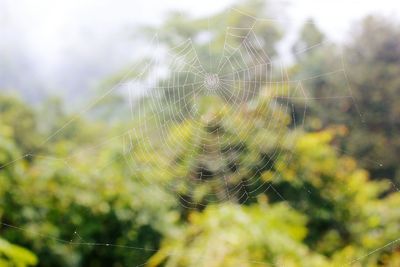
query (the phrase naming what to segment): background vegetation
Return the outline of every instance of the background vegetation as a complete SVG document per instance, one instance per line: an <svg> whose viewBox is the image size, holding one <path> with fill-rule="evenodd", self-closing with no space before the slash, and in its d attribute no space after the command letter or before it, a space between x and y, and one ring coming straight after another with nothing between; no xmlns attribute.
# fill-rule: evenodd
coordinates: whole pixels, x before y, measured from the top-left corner
<svg viewBox="0 0 400 267"><path fill-rule="evenodd" d="M294 63L282 70L294 81L302 81L292 86L288 82L280 92L251 66L252 62L266 59L259 55L265 51L272 59L277 57L276 48L284 33L276 24L267 20L258 21L251 41L258 50L235 67L246 67L248 75L259 82L245 98L226 100L224 95L218 91L211 94L194 86L177 88L178 84L198 83L192 65L183 68L191 74L170 74L156 80L157 104L152 94L144 94L132 104L122 95L106 93L108 88L119 85L122 77L128 81L142 72L150 76L156 65L124 77L125 69L103 81L91 113L67 112L63 100L50 98L38 108L12 96L1 95L0 103L0 266L326 266L400 266L399 234L400 230L400 194L396 185L400 182L400 141L399 137L400 119L400 26L385 18L371 16L358 23L344 45L331 43L312 21L305 23L293 48ZM273 12L260 1L249 1L237 8L243 12L226 12L206 18L195 19L175 13L158 29L144 28L140 32L144 37L158 31L161 46L171 51L170 58L180 57L182 50L174 50L189 38L196 41L192 44L205 69L212 69L224 48L227 23L236 29L246 29L255 22L254 17L266 17ZM207 29L210 39L206 44L197 37ZM240 95L240 84L232 83L230 89ZM276 79L282 74L264 64ZM196 99L183 99L180 94L194 94ZM229 44L233 47L240 45L242 41L232 40ZM238 54L232 54L229 60L239 62ZM285 100L288 91L297 93ZM160 124L156 118L163 118L166 123Z"/></svg>

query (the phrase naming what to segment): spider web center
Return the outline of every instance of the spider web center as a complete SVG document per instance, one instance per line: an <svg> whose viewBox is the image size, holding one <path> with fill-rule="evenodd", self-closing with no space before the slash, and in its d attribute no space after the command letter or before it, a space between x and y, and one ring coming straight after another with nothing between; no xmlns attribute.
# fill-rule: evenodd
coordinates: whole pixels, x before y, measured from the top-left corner
<svg viewBox="0 0 400 267"><path fill-rule="evenodd" d="M212 73L207 73L204 78L204 85L208 91L214 91L219 88L220 84L220 80L218 74Z"/></svg>

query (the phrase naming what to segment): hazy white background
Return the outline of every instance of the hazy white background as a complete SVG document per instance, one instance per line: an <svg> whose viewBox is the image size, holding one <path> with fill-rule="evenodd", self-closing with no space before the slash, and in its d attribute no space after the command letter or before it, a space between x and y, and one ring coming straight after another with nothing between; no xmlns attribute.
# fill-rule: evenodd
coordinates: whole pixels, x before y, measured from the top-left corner
<svg viewBox="0 0 400 267"><path fill-rule="evenodd" d="M23 91L25 97L32 99L39 98L46 91L52 94L71 95L76 96L76 88L92 88L98 79L114 72L127 64L141 51L135 44L134 28L147 24L159 25L170 10L180 10L196 16L205 15L223 10L236 1L228 0L175 0L165 1L147 0L143 1L113 0L0 0L0 88ZM286 48L290 46L289 41L305 19L312 18L331 40L342 41L348 32L352 23L369 14L381 14L387 16L400 17L400 4L398 0L339 0L333 1L299 0L271 1L282 6L282 16L288 20L286 31L291 35L281 49L283 56Z"/></svg>

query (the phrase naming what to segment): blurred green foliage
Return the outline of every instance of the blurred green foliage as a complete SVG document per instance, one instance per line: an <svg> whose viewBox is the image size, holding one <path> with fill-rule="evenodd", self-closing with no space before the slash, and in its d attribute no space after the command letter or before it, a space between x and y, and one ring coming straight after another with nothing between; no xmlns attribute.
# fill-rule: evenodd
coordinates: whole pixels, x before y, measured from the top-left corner
<svg viewBox="0 0 400 267"><path fill-rule="evenodd" d="M346 48L344 58L335 44L322 45L326 39L311 20L306 23L293 49L296 63L286 71L296 79L304 79L302 87L307 89L303 98L298 98L298 87L286 84L277 92L272 84L261 86L267 79L250 70L248 75L260 81L251 96L243 101L228 101L220 94L199 93L190 103L177 103L179 89L167 85L177 78L180 84L197 82L196 77L169 75L158 82L162 107L154 105L150 97L140 98L133 109L142 115L127 119L126 114L118 120L110 120L121 101L120 95L102 99L102 109L95 109L93 117L65 113L61 100L49 99L40 110L11 97L0 96L0 266L320 266L399 266L400 194L393 189L398 162L397 132L398 60L400 54L396 27L379 18L366 18ZM210 73L223 48L227 22L239 29L248 28L255 20L246 14L261 17L270 12L262 1L250 1L239 6L243 13L221 13L206 19L193 19L180 15L172 15L161 28L160 42L167 48L178 46L188 38L194 39L193 45L205 67ZM265 20L254 31L258 47L273 57L282 32L271 21ZM367 165L368 159L382 155L383 165ZM236 67L244 67L259 58L248 57ZM114 85L122 74L105 80L105 85ZM200 35L210 36L212 45L201 41ZM297 93L290 101L284 98L293 90ZM232 40L230 46L240 45L240 40ZM329 96L339 97L340 101L329 100ZM157 115L166 120L161 126ZM232 84L233 90L241 87L237 84ZM370 40L371 34L381 37Z"/></svg>
<svg viewBox="0 0 400 267"><path fill-rule="evenodd" d="M340 149L358 159L363 166L370 171L375 178L390 178L396 183L400 182L399 157L399 120L400 70L399 66L400 60L400 33L398 23L394 22L387 18L376 16L369 16L364 19L354 26L349 39L343 48L329 42L312 21L305 24L301 32L300 37L293 50L298 52L311 47L307 53L296 53L297 63L291 71L295 77L301 77L320 76L315 79L311 79L304 82L304 86L308 92L308 97L313 98L308 100L309 112L307 116L318 118L319 123L310 120L309 129L320 129L334 124L345 125L348 129L348 134L343 137L340 143ZM320 75L334 71L336 75ZM326 98L336 96L336 99Z"/></svg>
<svg viewBox="0 0 400 267"><path fill-rule="evenodd" d="M15 245L11 244L5 240L4 240L0 238L0 266L11 266L22 267L36 265L37 263L37 257L31 252L25 249Z"/></svg>

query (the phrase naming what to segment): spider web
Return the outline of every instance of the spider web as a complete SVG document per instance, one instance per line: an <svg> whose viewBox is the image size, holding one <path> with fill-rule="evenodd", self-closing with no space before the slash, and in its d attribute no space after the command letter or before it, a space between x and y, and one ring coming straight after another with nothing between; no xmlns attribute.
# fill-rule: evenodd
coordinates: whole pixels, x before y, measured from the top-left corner
<svg viewBox="0 0 400 267"><path fill-rule="evenodd" d="M144 183L157 183L154 189L165 188L179 196L182 205L186 208L195 208L204 204L192 197L187 199L181 192L191 192L193 188L206 184L218 183L217 191L209 192L205 196L209 202L230 200L239 194L239 202L244 202L262 192L273 190L280 198L285 199L272 185L275 177L268 181L262 181L259 175L253 174L246 177L239 183L232 183L232 178L239 170L225 170L214 176L198 169L198 157L210 150L203 145L212 143L216 149L211 154L215 161L204 164L217 163L222 160L226 166L237 165L239 155L232 153L227 157L223 152L225 147L234 148L238 140L245 143L253 137L254 121L243 119L243 108L261 94L270 95L265 106L277 106L272 110L271 119L262 128L282 137L270 142L270 157L264 166L257 166L261 169L283 157L286 163L290 164L291 154L286 152L293 146L292 140L284 133L304 128L307 108L310 101L336 101L349 98L356 107L357 105L350 88L342 58L338 59L337 68L321 73L315 73L295 80L291 80L283 63L269 56L255 32L258 24L266 21L279 24L280 20L256 18L247 14L251 21L247 27L227 27L221 56L217 59L210 57L208 63L198 55L194 41L189 39L174 47L161 56L163 48L158 44L158 34L152 39L150 47L156 47L155 55L146 66L134 66L121 80L118 84L101 95L44 140L40 145L43 146L70 126L70 124L96 106L101 105L102 100L119 90L123 90L130 107L131 119L138 119L140 127L127 129L116 136L108 137L102 142L84 149L96 151L102 150L112 141L116 139L121 141L123 158L132 171L145 173L149 170L166 166L163 170L168 177L179 177L179 165L173 162L192 162L189 166L196 171L190 174L196 178L180 177L185 181L177 185L175 181L155 179L150 175L142 175ZM229 107L230 120L240 122L230 129L229 134L214 129L208 134L196 134L199 129L203 129L208 122L224 123L217 113L202 113L201 109L208 106L204 99L220 101L222 107ZM345 91L339 92L328 91L321 98L311 97L304 83L324 76L343 81ZM65 244L81 246L101 246L136 250L155 251L144 247L129 246L107 243L88 242L76 231L71 234L72 240L65 240L35 232L39 236ZM72 170L71 159L78 156L83 151L75 151L64 157L56 157L52 155L36 155L29 153L13 161L3 164L0 169L8 167L18 161L31 157L51 162L59 162ZM296 121L293 101L302 100L304 113L303 121ZM296 52L296 54L308 53L326 44L319 43ZM279 123L283 113L290 114L292 126ZM191 122L188 127L194 138L187 138L184 127L180 128L187 120ZM31 230L1 222L3 226L21 231L33 232ZM365 257L400 241L396 239L386 245L368 253ZM197 153L189 153L187 158L181 158L179 151L186 151L188 147ZM133 80L129 75L139 68L143 69ZM236 9L229 9L230 12L246 13ZM222 166L205 166L209 169L217 169ZM176 129L172 138L170 132L172 127ZM364 257L349 262L350 265ZM285 154L280 146L286 146ZM105 163L103 168L107 168L109 163ZM166 106L165 97L169 102ZM377 164L381 163L371 160Z"/></svg>
<svg viewBox="0 0 400 267"><path fill-rule="evenodd" d="M141 128L133 130L128 139L135 135L134 139L143 142L152 134L154 120L158 131L155 139L160 141L155 144L148 142L147 148L140 148L138 152L132 151L128 153L135 163L135 153L144 153L148 162L155 162L150 168L158 168L154 164L159 164L159 155L155 153L158 147L162 146L167 158L174 158L174 161L184 161L175 155L177 150L184 150L188 146L201 153L206 151L202 144L213 143L217 146L216 161L224 156L220 153L227 144L234 143L232 139L239 136L242 142L246 142L248 138L251 138L249 130L251 127L250 123L242 120L235 126L232 138L228 137L223 144L218 134L216 139L209 136L198 136L189 140L184 138L184 132L176 131L173 141L167 139L170 137L169 130L171 125L178 125L188 118L194 122L192 126L194 131L202 129L204 117L198 114L196 98L203 96L218 96L224 103L228 103L233 111L233 119L238 118L242 106L253 98L261 88L268 86L270 91L283 97L286 102L278 104L290 113L290 90L284 92L289 82L282 66L277 65L282 77L278 80L273 80L273 63L266 53L258 47L261 47L253 28L228 28L226 35L223 54L218 64L212 66L212 70L206 70L198 56L191 40L186 41L174 49L169 66L171 71L169 80L160 83L157 87L150 87L147 91L152 109L158 111L152 114L153 120L149 119L149 115L139 116ZM164 109L169 107L160 96L160 90L171 94L172 106L177 105L181 106L177 116L170 117L170 114ZM243 183L228 189L228 179L223 171L221 175L224 182L226 191L222 200L228 200L231 194L243 188ZM207 175L200 171L196 171L194 175L201 178L194 180L195 184L203 183ZM266 128L276 131L281 135L284 127L268 124ZM247 186L256 183L255 177L250 177L246 180ZM183 204L188 208L197 203L192 203L182 198ZM228 158L227 165L235 164L238 158ZM246 201L251 193L244 190L242 201ZM172 176L177 176L170 168L164 168L165 172ZM184 160L192 163L198 154L194 153L191 158ZM280 156L281 151L274 149L272 153L275 157ZM233 48L228 40L232 41L239 44ZM171 190L176 191L170 184L163 185ZM277 112L273 111L272 116L281 116ZM190 191L190 188L184 188L183 191ZM147 108L139 105L139 109ZM207 120L219 119L211 117ZM186 114L181 110L187 110ZM221 192L216 192L217 196Z"/></svg>

